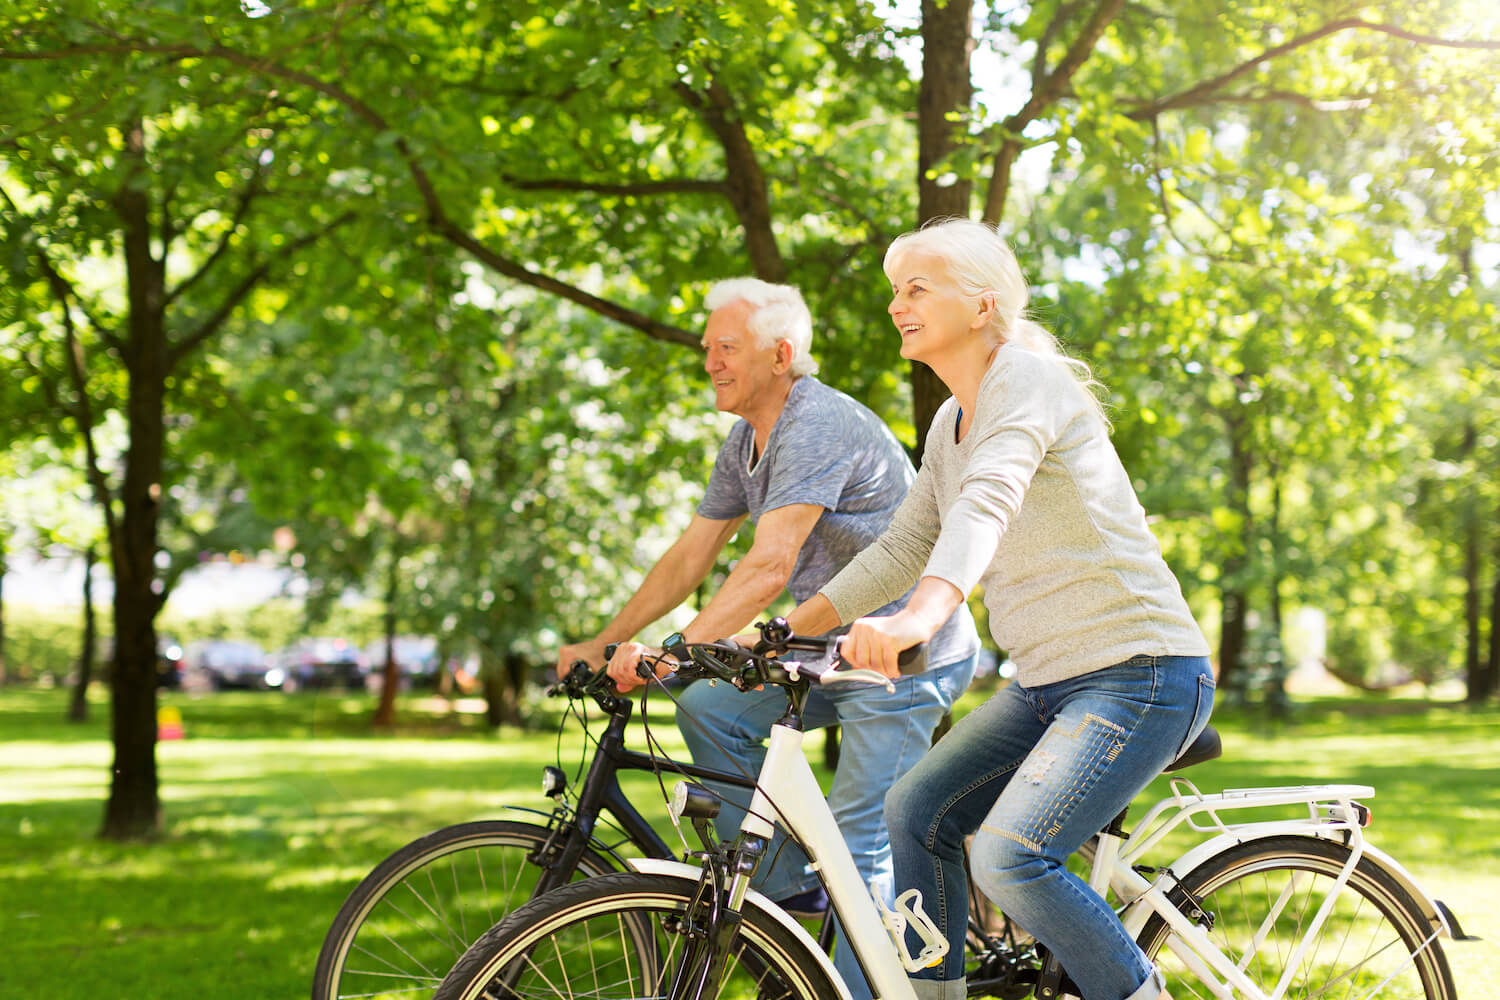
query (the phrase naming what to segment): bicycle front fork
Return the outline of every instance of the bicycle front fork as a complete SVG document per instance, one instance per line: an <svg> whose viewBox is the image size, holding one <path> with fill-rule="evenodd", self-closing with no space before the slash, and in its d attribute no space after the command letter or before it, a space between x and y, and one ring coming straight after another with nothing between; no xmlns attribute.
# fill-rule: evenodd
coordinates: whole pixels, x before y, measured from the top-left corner
<svg viewBox="0 0 1500 1000"><path fill-rule="evenodd" d="M676 930L686 941L682 959L674 970L665 1000L684 1000L704 996L716 996L721 986L729 958L742 920L741 911L752 878L769 844L764 838L743 835L732 845L705 844L706 849L702 854L704 865L696 891Z"/></svg>

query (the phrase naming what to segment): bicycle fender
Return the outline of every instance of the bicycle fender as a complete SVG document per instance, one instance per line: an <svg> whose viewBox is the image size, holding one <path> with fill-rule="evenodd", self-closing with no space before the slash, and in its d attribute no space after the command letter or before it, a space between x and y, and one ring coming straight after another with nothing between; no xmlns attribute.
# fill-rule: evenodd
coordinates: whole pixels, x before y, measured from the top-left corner
<svg viewBox="0 0 1500 1000"><path fill-rule="evenodd" d="M831 982L839 987L839 1000L852 1000L846 985L834 968L831 960L810 933L797 921L757 890L751 889L746 894L744 905L762 911L804 944L817 959ZM691 889L696 889L703 871L702 867L664 859L630 858L626 861L633 869L642 873L667 876L682 880Z"/></svg>
<svg viewBox="0 0 1500 1000"><path fill-rule="evenodd" d="M1447 917L1445 908L1426 892L1399 862L1366 840L1362 848L1362 856L1381 869L1411 895L1421 909L1424 916L1441 937L1456 939ZM1213 856L1238 845L1285 835L1286 830L1250 836L1232 834L1222 834L1193 848L1173 862L1169 870L1184 876ZM1307 836L1344 844L1344 830L1336 827L1320 830L1317 826L1297 831L1297 835Z"/></svg>
<svg viewBox="0 0 1500 1000"><path fill-rule="evenodd" d="M543 810L530 807L515 805L503 805L499 808L503 810L526 813L540 817L545 820L551 819L552 814L551 810Z"/></svg>

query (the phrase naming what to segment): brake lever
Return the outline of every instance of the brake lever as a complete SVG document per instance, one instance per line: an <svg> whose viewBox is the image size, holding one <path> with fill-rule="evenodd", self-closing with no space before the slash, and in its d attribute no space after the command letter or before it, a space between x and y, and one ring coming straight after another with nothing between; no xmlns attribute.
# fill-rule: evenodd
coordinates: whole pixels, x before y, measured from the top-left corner
<svg viewBox="0 0 1500 1000"><path fill-rule="evenodd" d="M894 681L877 671L866 668L851 668L847 669L834 669L822 674L819 678L820 683L827 684L831 682L858 681L869 683L873 685L877 684L884 687L888 693L894 693L895 689Z"/></svg>

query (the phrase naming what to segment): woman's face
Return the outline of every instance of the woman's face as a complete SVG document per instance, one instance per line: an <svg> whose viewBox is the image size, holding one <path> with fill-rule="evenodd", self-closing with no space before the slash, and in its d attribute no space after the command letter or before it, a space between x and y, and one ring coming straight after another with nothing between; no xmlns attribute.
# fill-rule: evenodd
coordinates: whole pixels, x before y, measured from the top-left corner
<svg viewBox="0 0 1500 1000"><path fill-rule="evenodd" d="M901 355L905 358L931 364L974 344L976 332L988 322L989 311L981 297L965 294L950 276L946 261L937 255L914 249L894 258L889 276L892 282L893 297L888 310L901 336Z"/></svg>

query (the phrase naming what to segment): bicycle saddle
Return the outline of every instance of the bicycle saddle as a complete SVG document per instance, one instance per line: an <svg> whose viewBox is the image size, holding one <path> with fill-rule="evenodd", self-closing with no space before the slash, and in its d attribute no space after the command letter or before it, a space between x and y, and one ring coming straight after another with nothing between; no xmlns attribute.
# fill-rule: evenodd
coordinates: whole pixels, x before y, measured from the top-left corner
<svg viewBox="0 0 1500 1000"><path fill-rule="evenodd" d="M1212 725L1208 725L1203 730L1183 753L1163 770L1167 772L1174 771L1217 758L1222 755L1222 743L1220 735Z"/></svg>

